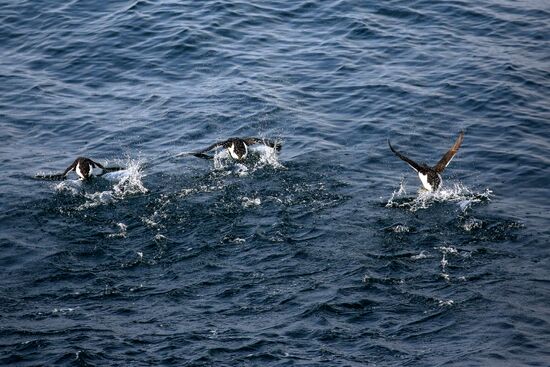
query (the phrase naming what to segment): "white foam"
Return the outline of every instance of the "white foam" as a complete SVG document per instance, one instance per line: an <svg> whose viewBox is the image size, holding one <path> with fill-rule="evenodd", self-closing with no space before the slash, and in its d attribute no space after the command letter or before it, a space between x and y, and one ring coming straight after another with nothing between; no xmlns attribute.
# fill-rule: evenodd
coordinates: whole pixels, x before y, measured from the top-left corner
<svg viewBox="0 0 550 367"><path fill-rule="evenodd" d="M147 193L148 189L143 184L142 179L144 176L140 169L142 162L139 160L134 160L128 159L124 165L126 169L120 171L107 173L100 178L93 179L106 179L114 183L113 187L108 190L90 193L84 192L86 185L86 181L78 180L67 180L60 183L55 186L55 190L61 192L69 193L74 196L81 196L85 198L86 202L78 207L77 210L82 210L112 203L122 200L128 196L136 194Z"/></svg>
<svg viewBox="0 0 550 367"><path fill-rule="evenodd" d="M128 195L148 193L148 189L143 185L142 178L145 176L141 170L142 162L138 160L136 161L128 161L126 165L126 169L124 170L107 174L105 176L112 174L116 181L118 181L113 188L113 190L118 197L124 197Z"/></svg>
<svg viewBox="0 0 550 367"><path fill-rule="evenodd" d="M241 198L242 202L242 206L246 208L253 206L259 206L261 203L261 199L259 198L253 198L243 197Z"/></svg>
<svg viewBox="0 0 550 367"><path fill-rule="evenodd" d="M154 238L157 241L162 241L167 239L166 236L165 236L161 234L156 234Z"/></svg>
<svg viewBox="0 0 550 367"><path fill-rule="evenodd" d="M142 217L141 219L148 227L153 228L157 227L159 224L151 219L146 217Z"/></svg>
<svg viewBox="0 0 550 367"><path fill-rule="evenodd" d="M224 170L233 166L232 172L242 176L261 168L268 166L278 169L284 168L284 166L278 161L278 150L263 144L255 144L250 147L250 152L252 152L259 157L252 165L245 165L232 159L227 149L219 149L214 156L214 170Z"/></svg>
<svg viewBox="0 0 550 367"><path fill-rule="evenodd" d="M445 269L445 268L448 264L448 259L447 261L446 257L444 253L440 263L443 270Z"/></svg>
<svg viewBox="0 0 550 367"><path fill-rule="evenodd" d="M120 231L117 233L113 233L108 235L109 238L126 238L127 234L127 225L123 223L117 223L118 228L119 226Z"/></svg>
<svg viewBox="0 0 550 367"><path fill-rule="evenodd" d="M181 190L178 194L179 197L185 197L198 193L206 193L213 192L221 190L225 187L224 183L221 181L214 185L201 185L195 188L185 188Z"/></svg>
<svg viewBox="0 0 550 367"><path fill-rule="evenodd" d="M418 255L415 255L411 256L411 259L414 260L419 260L424 259L429 257L425 254L425 251L421 251Z"/></svg>
<svg viewBox="0 0 550 367"><path fill-rule="evenodd" d="M487 188L484 192L478 193L474 192L460 183L457 183L450 187L444 187L435 191L429 191L421 189L416 197L409 199L405 197L406 193L403 183L405 181L401 181L399 189L393 192L385 207L398 207L405 208L413 212L422 209L428 209L433 203L442 202L458 202L459 207L463 212L469 208L474 203L490 200L493 192Z"/></svg>
<svg viewBox="0 0 550 367"><path fill-rule="evenodd" d="M234 173L240 176L244 176L248 175L249 171L248 167L242 164L238 163L236 163L233 171Z"/></svg>
<svg viewBox="0 0 550 367"><path fill-rule="evenodd" d="M392 228L393 232L398 233L405 233L410 232L410 228L408 226L402 225L397 225Z"/></svg>
<svg viewBox="0 0 550 367"><path fill-rule="evenodd" d="M213 158L214 164L214 169L217 170L221 170L225 169L228 162L231 158L226 149L222 149L215 152L214 159Z"/></svg>
<svg viewBox="0 0 550 367"><path fill-rule="evenodd" d="M68 193L74 196L78 195L79 194L82 187L82 181L80 180L66 180L59 183L54 186L54 190L58 192L63 192Z"/></svg>
<svg viewBox="0 0 550 367"><path fill-rule="evenodd" d="M244 238L237 237L233 238L227 238L228 237L224 238L224 242L225 241L236 244L242 244L246 243L246 239Z"/></svg>
<svg viewBox="0 0 550 367"><path fill-rule="evenodd" d="M447 246L439 246L441 247L436 247L434 248L439 250L444 254L458 254L458 250L454 247L450 246L446 247Z"/></svg>
<svg viewBox="0 0 550 367"><path fill-rule="evenodd" d="M277 149L270 147L266 145L260 144L254 148L254 151L260 153L260 158L256 165L257 169L258 168L266 166L270 166L274 168L284 168L284 166L280 163L278 159L279 155Z"/></svg>
<svg viewBox="0 0 550 367"><path fill-rule="evenodd" d="M78 208L80 210L84 209L91 208L112 203L116 201L112 191L108 190L109 191L105 191L88 194L89 193L84 193L84 197L89 200Z"/></svg>
<svg viewBox="0 0 550 367"><path fill-rule="evenodd" d="M394 191L393 192L386 205L386 207L390 207L394 206L394 199L401 197L405 195L406 195L406 191L404 183L405 183L405 179L403 178L400 183L400 185L398 189Z"/></svg>
<svg viewBox="0 0 550 367"><path fill-rule="evenodd" d="M483 221L479 219L475 218L469 218L463 223L462 227L465 231L470 232L475 229L482 228L483 224Z"/></svg>

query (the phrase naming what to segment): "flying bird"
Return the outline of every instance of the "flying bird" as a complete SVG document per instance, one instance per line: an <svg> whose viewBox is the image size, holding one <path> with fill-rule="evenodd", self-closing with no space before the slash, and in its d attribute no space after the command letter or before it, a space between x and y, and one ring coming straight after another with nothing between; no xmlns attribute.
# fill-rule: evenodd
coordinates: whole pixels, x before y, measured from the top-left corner
<svg viewBox="0 0 550 367"><path fill-rule="evenodd" d="M461 145L464 137L464 132L461 131L453 146L443 156L435 166L431 167L426 164L420 164L402 154L393 148L389 140L388 141L389 146L393 153L412 167L418 174L424 188L430 191L435 191L441 186L442 180L441 174L443 171L449 164L457 152Z"/></svg>

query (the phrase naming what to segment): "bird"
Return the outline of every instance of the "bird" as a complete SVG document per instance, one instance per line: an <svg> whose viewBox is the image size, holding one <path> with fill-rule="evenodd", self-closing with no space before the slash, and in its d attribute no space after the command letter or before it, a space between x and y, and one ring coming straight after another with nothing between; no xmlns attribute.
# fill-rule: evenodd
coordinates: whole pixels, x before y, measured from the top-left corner
<svg viewBox="0 0 550 367"><path fill-rule="evenodd" d="M388 144L393 153L412 167L418 174L424 188L429 191L435 191L441 187L442 181L441 173L449 164L461 146L464 136L464 131L461 131L458 137L453 145L443 156L435 166L431 167L426 164L420 164L407 157L393 148L388 138Z"/></svg>
<svg viewBox="0 0 550 367"><path fill-rule="evenodd" d="M75 159L75 160L64 172L60 174L46 175L38 175L35 177L39 179L54 180L65 180L71 171L75 171L75 172L81 180L86 180L93 176L94 169L101 169L101 172L95 176L101 176L107 173L112 172L119 171L125 169L122 167L106 167L88 158L84 157L79 157Z"/></svg>
<svg viewBox="0 0 550 367"><path fill-rule="evenodd" d="M276 141L267 139L251 137L243 138L232 137L226 140L217 142L200 151L189 153L190 154L197 157L207 159L212 159L214 158L206 153L216 148L221 147L225 148L233 159L240 161L244 160L248 155L250 145L257 144L262 144L280 151L282 147L280 143Z"/></svg>

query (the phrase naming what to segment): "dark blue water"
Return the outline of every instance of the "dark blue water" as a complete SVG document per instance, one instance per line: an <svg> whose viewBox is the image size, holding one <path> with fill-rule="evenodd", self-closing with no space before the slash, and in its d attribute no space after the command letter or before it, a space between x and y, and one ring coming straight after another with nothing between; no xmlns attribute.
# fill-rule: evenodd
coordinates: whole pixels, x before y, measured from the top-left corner
<svg viewBox="0 0 550 367"><path fill-rule="evenodd" d="M546 1L253 1L1 1L0 5L0 365L175 366L501 366L550 365L550 123L550 4ZM258 136L278 139L284 144L280 155L265 151L241 165L222 159L211 162L182 154L232 136ZM390 152L386 139L415 159L435 164L464 129L464 144L445 172L443 187L436 195L419 192L420 181L409 167ZM36 173L61 172L81 154L107 164L123 164L129 170L87 182L34 180Z"/></svg>

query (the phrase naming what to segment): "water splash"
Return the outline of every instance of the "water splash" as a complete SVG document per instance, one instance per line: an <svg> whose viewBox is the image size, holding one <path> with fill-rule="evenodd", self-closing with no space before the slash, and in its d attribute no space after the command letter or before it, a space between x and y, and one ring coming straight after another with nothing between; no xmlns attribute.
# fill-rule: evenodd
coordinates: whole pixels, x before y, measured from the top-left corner
<svg viewBox="0 0 550 367"><path fill-rule="evenodd" d="M185 188L183 189L176 195L181 198L187 197L199 193L207 193L219 191L225 188L226 184L220 181L213 184L202 184L195 186L197 187Z"/></svg>
<svg viewBox="0 0 550 367"><path fill-rule="evenodd" d="M66 180L59 183L54 186L54 190L57 192L66 193L76 196L80 193L82 189L82 184L84 182L78 179L71 180Z"/></svg>
<svg viewBox="0 0 550 367"><path fill-rule="evenodd" d="M219 150L215 153L213 161L214 161L214 169L217 170L221 170L225 169L230 158L229 153L224 148L223 150Z"/></svg>
<svg viewBox="0 0 550 367"><path fill-rule="evenodd" d="M110 238L126 238L127 234L127 225L123 223L117 223L117 227L119 228L119 232L115 233L112 233L107 236Z"/></svg>
<svg viewBox="0 0 550 367"><path fill-rule="evenodd" d="M438 300L438 305L441 307L452 306L454 304L454 300L450 299L448 300Z"/></svg>
<svg viewBox="0 0 550 367"><path fill-rule="evenodd" d="M112 192L113 191L101 191L103 192L89 193L84 193L84 197L88 200L83 204L76 209L81 210L96 207L101 205L105 205L110 204L115 202L116 200Z"/></svg>
<svg viewBox="0 0 550 367"><path fill-rule="evenodd" d="M276 169L281 169L285 168L278 160L279 155L276 149L265 145L260 145L254 150L260 153L259 159L254 168L259 168L263 167L268 166L272 167Z"/></svg>
<svg viewBox="0 0 550 367"><path fill-rule="evenodd" d="M403 196L406 195L405 182L405 178L402 178L401 182L400 180L400 185L398 189L393 191L393 192L386 205L386 207L390 207L393 205L389 205L395 202L394 201L395 199Z"/></svg>
<svg viewBox="0 0 550 367"><path fill-rule="evenodd" d="M259 198L255 198L243 197L241 198L242 202L242 206L245 208L247 208L253 206L259 206L261 203L261 199Z"/></svg>
<svg viewBox="0 0 550 367"><path fill-rule="evenodd" d="M426 253L425 251L421 251L419 254L411 256L411 259L414 260L418 260L425 259L429 257Z"/></svg>
<svg viewBox="0 0 550 367"><path fill-rule="evenodd" d="M237 163L236 163L233 170L234 173L239 176L244 176L248 175L249 171L248 167L243 164Z"/></svg>
<svg viewBox="0 0 550 367"><path fill-rule="evenodd" d="M247 164L236 163L230 156L226 149L218 150L215 154L213 159L214 163L214 169L219 171L228 170L232 173L242 176L246 175L249 173L265 167L271 167L277 169L282 169L286 168L279 162L279 155L277 149L262 144L251 147Z"/></svg>
<svg viewBox="0 0 550 367"><path fill-rule="evenodd" d="M417 196L413 198L405 197L406 193L403 183L405 181L401 181L399 189L393 192L391 196L386 203L385 207L404 208L412 212L422 209L428 209L433 203L448 202L457 202L461 211L464 212L470 208L474 203L478 203L490 200L492 196L492 191L488 189L482 192L474 192L460 183L456 183L452 187L442 188L436 191L432 191L420 190Z"/></svg>
<svg viewBox="0 0 550 367"><path fill-rule="evenodd" d="M484 224L485 223L481 220L476 218L470 217L472 218L467 218L463 224L462 223L462 227L465 231L469 232L473 231L477 229L483 228Z"/></svg>
<svg viewBox="0 0 550 367"><path fill-rule="evenodd" d="M107 205L122 200L131 195L147 193L148 189L143 185L142 178L145 176L141 170L142 161L129 159L122 165L127 168L120 171L107 173L100 178L94 178L94 180L106 180L114 183L111 189L94 192L85 192L88 187L87 182L80 180L66 180L54 186L55 191L69 194L76 197L82 197L86 199L86 202L80 205L76 210L82 210L103 205Z"/></svg>
<svg viewBox="0 0 550 367"><path fill-rule="evenodd" d="M406 233L411 232L412 228L409 226L399 223L392 225L383 229L383 230L387 232L402 233Z"/></svg>
<svg viewBox="0 0 550 367"><path fill-rule="evenodd" d="M139 160L128 160L125 166L126 170L109 173L103 176L108 180L117 181L113 189L114 194L121 199L129 195L148 193L148 189L143 185L142 178L145 177L141 169L143 162Z"/></svg>

